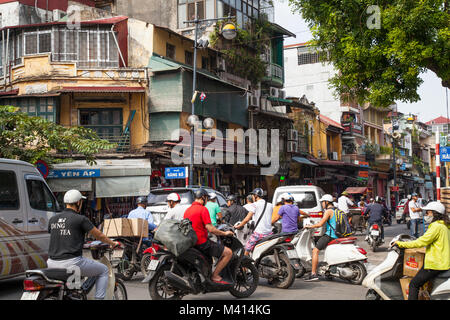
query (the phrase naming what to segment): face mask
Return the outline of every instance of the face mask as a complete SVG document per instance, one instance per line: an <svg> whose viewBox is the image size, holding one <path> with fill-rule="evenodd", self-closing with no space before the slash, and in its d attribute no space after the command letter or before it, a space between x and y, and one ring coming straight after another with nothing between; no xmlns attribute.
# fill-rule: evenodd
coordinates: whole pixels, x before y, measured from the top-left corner
<svg viewBox="0 0 450 320"><path fill-rule="evenodd" d="M432 216L428 216L428 215L424 217L425 224L426 223L430 223L432 222L434 217Z"/></svg>

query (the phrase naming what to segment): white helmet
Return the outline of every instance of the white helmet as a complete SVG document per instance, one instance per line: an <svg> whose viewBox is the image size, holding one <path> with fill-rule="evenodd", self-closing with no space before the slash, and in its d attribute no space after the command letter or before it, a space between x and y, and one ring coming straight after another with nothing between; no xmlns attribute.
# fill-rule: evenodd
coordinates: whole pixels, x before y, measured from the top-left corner
<svg viewBox="0 0 450 320"><path fill-rule="evenodd" d="M329 194L324 194L326 195L323 195L319 201L321 202L323 201L327 201L332 203L333 201L333 196Z"/></svg>
<svg viewBox="0 0 450 320"><path fill-rule="evenodd" d="M437 201L434 201L429 203L424 207L422 209L423 211L427 211L429 210L434 211L442 215L444 215L446 211L445 207L441 202Z"/></svg>
<svg viewBox="0 0 450 320"><path fill-rule="evenodd" d="M217 197L215 193L212 192L208 194L208 197L211 199L215 199Z"/></svg>
<svg viewBox="0 0 450 320"><path fill-rule="evenodd" d="M295 200L294 199L292 195L293 194L288 193L284 193L281 195L281 199L287 201L285 200L291 201Z"/></svg>
<svg viewBox="0 0 450 320"><path fill-rule="evenodd" d="M412 198L410 194L407 196L408 201L409 200L411 200L411 198Z"/></svg>
<svg viewBox="0 0 450 320"><path fill-rule="evenodd" d="M277 202L278 203L284 202L283 201L283 197L282 196L284 195L280 195L279 197L278 195Z"/></svg>
<svg viewBox="0 0 450 320"><path fill-rule="evenodd" d="M86 199L86 197L82 196L82 194L77 190L70 190L66 192L64 196L64 203L68 204L72 204L76 203L82 199Z"/></svg>
<svg viewBox="0 0 450 320"><path fill-rule="evenodd" d="M181 199L178 193L170 193L167 197L166 201L173 201L177 202L182 200Z"/></svg>

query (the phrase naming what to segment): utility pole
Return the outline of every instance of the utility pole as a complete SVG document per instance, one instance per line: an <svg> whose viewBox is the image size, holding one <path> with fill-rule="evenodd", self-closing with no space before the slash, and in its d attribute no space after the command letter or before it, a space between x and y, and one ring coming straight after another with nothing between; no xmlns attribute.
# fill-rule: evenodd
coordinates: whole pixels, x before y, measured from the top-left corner
<svg viewBox="0 0 450 320"><path fill-rule="evenodd" d="M395 195L394 208L396 208L399 200L399 197L397 187L397 172L396 153L396 140L394 137L394 130L393 115L391 118L392 128L392 132L393 136L392 136L393 156L393 166L394 182L394 186L395 190L394 193ZM397 109L396 111L395 110L397 116Z"/></svg>

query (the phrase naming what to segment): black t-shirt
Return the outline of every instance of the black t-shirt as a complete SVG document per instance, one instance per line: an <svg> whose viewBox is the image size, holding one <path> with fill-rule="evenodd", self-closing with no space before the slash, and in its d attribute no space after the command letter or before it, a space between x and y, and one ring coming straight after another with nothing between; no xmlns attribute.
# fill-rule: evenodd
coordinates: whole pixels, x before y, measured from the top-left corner
<svg viewBox="0 0 450 320"><path fill-rule="evenodd" d="M248 213L248 210L241 206L234 203L230 206L230 207L226 208L225 214L223 216L224 221L232 225L234 225L238 222L244 220Z"/></svg>
<svg viewBox="0 0 450 320"><path fill-rule="evenodd" d="M53 260L64 260L82 256L82 251L86 233L90 232L94 227L94 226L87 217L81 215L70 209L66 209L62 213L50 218L49 222L48 231L50 235L49 257Z"/></svg>

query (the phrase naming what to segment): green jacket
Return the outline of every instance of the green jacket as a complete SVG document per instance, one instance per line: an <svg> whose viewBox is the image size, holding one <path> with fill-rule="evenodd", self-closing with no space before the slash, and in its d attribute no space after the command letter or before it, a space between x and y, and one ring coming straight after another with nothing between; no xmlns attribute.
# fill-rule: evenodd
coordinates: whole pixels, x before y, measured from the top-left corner
<svg viewBox="0 0 450 320"><path fill-rule="evenodd" d="M447 227L441 219L430 224L426 233L421 237L414 241L408 242L397 242L397 245L401 248L418 248L426 246L424 269L439 270L446 270L450 269L450 227Z"/></svg>

